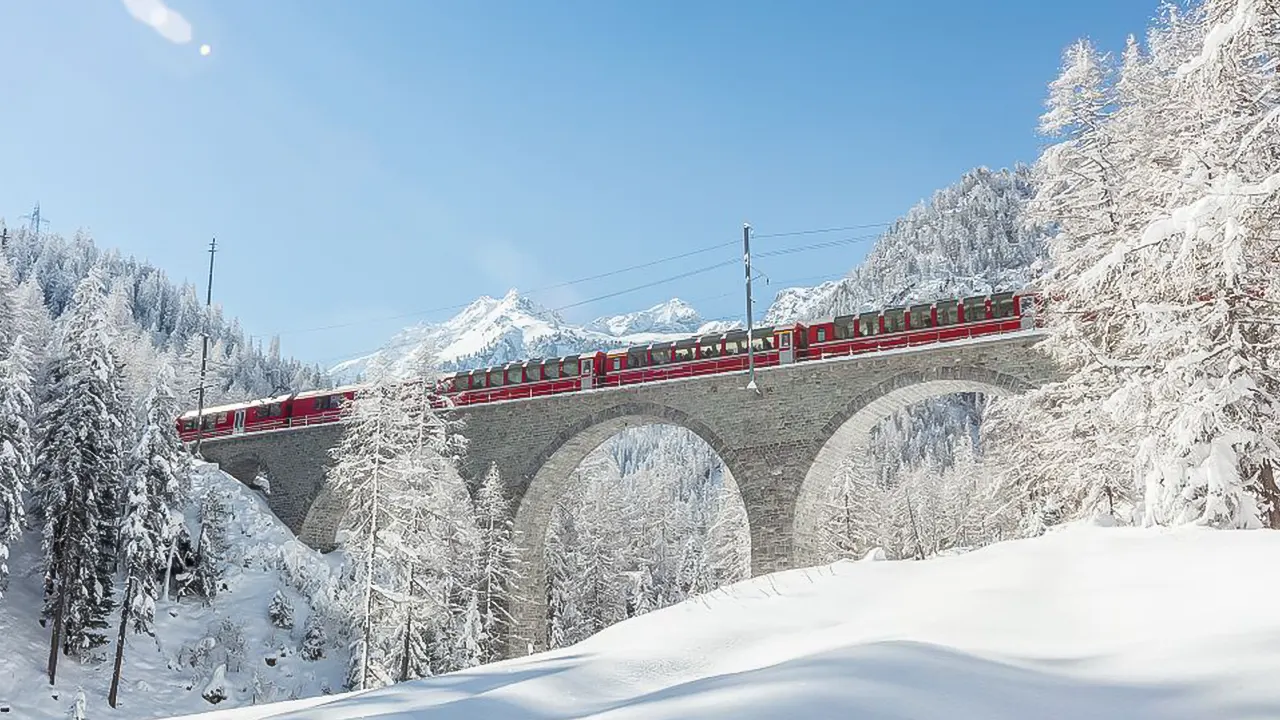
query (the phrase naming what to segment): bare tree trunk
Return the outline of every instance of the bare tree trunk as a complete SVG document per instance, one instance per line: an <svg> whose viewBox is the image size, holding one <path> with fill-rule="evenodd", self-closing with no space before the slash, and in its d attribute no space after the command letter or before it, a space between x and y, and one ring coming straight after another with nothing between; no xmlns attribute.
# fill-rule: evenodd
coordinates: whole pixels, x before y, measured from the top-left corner
<svg viewBox="0 0 1280 720"><path fill-rule="evenodd" d="M65 616L66 597L62 573L58 573L55 582L57 597L52 627L47 672L50 686L55 684L59 648Z"/></svg>
<svg viewBox="0 0 1280 720"><path fill-rule="evenodd" d="M1265 501L1266 509L1264 513L1264 521L1267 528L1274 529L1280 529L1280 491L1275 476L1275 469L1270 462L1264 462L1260 471L1260 482L1262 495Z"/></svg>
<svg viewBox="0 0 1280 720"><path fill-rule="evenodd" d="M113 675L108 698L109 705L114 709L117 705L118 690L121 674L127 624L134 594L136 590L136 580L130 575L121 607L121 615L116 650L115 654Z"/></svg>

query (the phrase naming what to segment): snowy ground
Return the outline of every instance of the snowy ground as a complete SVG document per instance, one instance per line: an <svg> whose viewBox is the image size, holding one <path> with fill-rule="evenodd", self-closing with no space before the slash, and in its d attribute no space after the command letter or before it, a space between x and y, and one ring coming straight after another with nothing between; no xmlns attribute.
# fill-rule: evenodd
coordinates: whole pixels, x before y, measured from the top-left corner
<svg viewBox="0 0 1280 720"><path fill-rule="evenodd" d="M301 545L267 508L262 497L212 466L202 465L194 477L193 498L215 486L230 493L233 518L228 532L235 564L227 570L226 590L207 608L197 600L163 603L157 607L156 638L131 634L127 643L119 707L112 711L106 703L116 631L115 619L109 631L112 644L99 650L102 661L81 663L66 657L60 658L56 688L49 687L45 674L50 632L38 624L41 596L38 531L29 532L10 564L15 570L9 593L0 600L0 711L9 710L0 717L40 720L64 719L79 687L85 690L89 719L136 720L197 712L214 707L200 696L222 656L229 635L221 629L224 619L236 623L243 633L244 649L233 655L227 675L227 697L218 707L235 707L253 703L255 679L262 701L314 696L341 687L345 669L345 651L330 647L325 659L307 663L297 653L310 605L298 588L328 583L330 560ZM293 631L274 628L267 619L267 607L278 588L294 602L295 622ZM204 640L221 636L225 643L202 659L191 652ZM188 514L189 527L196 528L194 506Z"/></svg>
<svg viewBox="0 0 1280 720"><path fill-rule="evenodd" d="M574 647L367 693L204 715L200 720L329 720L424 717L449 719L667 718L940 718L970 720L1086 718L1090 720L1280 718L1280 617L1273 605L1280 582L1269 573L1280 553L1280 532L1118 529L1078 526L1035 539L1000 544L973 553L918 562L851 562L766 576L614 626Z"/></svg>

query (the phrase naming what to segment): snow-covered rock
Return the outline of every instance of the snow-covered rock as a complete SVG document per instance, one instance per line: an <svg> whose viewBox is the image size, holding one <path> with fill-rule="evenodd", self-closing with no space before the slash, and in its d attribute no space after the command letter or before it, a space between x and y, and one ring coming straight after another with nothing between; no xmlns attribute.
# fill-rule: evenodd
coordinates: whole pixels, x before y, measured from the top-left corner
<svg viewBox="0 0 1280 720"><path fill-rule="evenodd" d="M1280 551L1280 532L1103 528L1083 524L1034 539L1002 543L962 555L921 561L849 562L764 576L615 625L572 647L360 694L201 715L199 720L347 720L357 718L519 719L606 718L610 720L844 718L979 720L1188 720L1280 717L1280 656L1271 640L1280 635L1280 618L1264 600L1268 582L1242 589L1205 579L1255 577Z"/></svg>

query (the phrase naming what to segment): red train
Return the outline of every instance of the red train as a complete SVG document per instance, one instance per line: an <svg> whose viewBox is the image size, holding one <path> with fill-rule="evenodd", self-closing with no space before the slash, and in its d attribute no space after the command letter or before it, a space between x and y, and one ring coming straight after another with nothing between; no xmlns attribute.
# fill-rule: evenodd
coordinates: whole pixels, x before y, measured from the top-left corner
<svg viewBox="0 0 1280 720"><path fill-rule="evenodd" d="M736 331L605 351L596 351L556 358L527 360L441 376L435 387L438 406L484 403L745 370L747 366L747 331ZM755 328L751 339L758 368L1019 331L1035 326L1037 295L1008 292L991 295L939 301L832 318L824 321ZM312 391L204 409L204 438L265 431L337 421L344 401L353 399L358 386ZM198 430L195 410L178 418L179 435L184 442L195 439Z"/></svg>

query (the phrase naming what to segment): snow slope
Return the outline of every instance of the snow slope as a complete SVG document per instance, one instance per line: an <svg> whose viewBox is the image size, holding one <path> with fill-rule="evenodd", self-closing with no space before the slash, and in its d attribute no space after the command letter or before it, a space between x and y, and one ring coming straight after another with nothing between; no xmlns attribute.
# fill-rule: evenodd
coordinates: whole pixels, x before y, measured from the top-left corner
<svg viewBox="0 0 1280 720"><path fill-rule="evenodd" d="M1035 539L1001 543L972 553L915 562L849 562L761 577L615 625L569 648L379 690L300 703L202 715L200 720L324 720L414 718L511 720L529 718L691 719L840 718L984 720L1081 718L1091 720L1280 718L1280 616L1269 601L1280 584L1264 571L1280 552L1280 533L1199 529L1117 529L1076 525Z"/></svg>
<svg viewBox="0 0 1280 720"><path fill-rule="evenodd" d="M561 356L593 350L682 338L702 332L719 332L733 325L720 322L705 322L692 307L676 298L643 311L598 319L582 327L567 323L556 313L511 290L501 299L483 296L452 318L440 324L422 324L402 330L381 350L371 355L344 362L332 368L330 373L341 382L356 381L373 361L387 362L396 368L405 368L423 353L430 353L442 369L451 370L491 366L518 359Z"/></svg>
<svg viewBox="0 0 1280 720"><path fill-rule="evenodd" d="M232 517L228 529L230 563L225 576L225 588L208 608L195 599L157 603L155 638L130 633L127 641L118 708L112 711L106 703L119 616L111 620L109 645L98 649L100 661L81 662L61 656L55 689L48 686L45 671L50 632L37 622L42 602L39 531L27 531L11 565L21 571L11 579L10 591L0 600L0 712L0 717L42 720L64 719L79 687L86 693L88 717L138 720L185 712L197 712L214 707L200 695L222 660L228 660L227 697L219 707L249 705L253 700L255 681L262 702L320 695L343 686L347 651L332 641L325 658L309 663L296 654L310 610L309 599L325 596L336 555L322 556L298 542L286 527L268 510L263 497L213 466L201 463L193 474L192 499L199 498L213 488L228 494ZM277 589L289 597L295 610L293 631L276 628L268 620L267 609ZM231 621L243 638L243 650L234 649L236 633L223 630L223 621ZM198 528L195 502L187 511L189 529ZM208 652L197 651L202 642Z"/></svg>

